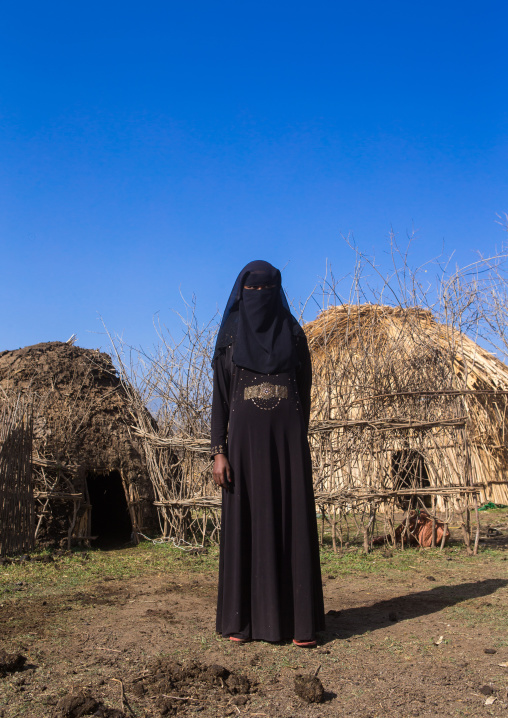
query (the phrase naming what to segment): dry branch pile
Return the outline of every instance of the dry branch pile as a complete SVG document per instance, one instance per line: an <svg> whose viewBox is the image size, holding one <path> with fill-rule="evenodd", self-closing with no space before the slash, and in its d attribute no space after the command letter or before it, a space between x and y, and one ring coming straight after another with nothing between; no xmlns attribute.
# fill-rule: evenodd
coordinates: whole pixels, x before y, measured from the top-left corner
<svg viewBox="0 0 508 718"><path fill-rule="evenodd" d="M159 345L153 354L137 352L110 335L114 357L131 404L133 431L142 443L159 513L160 524L163 537L183 542L204 544L205 539L217 541L220 524L220 499L212 478L210 455L210 417L212 386L211 359L214 345L215 327L213 321L204 327L198 325L193 304L187 316L182 318L184 331L180 340L176 342L163 326L157 326ZM146 407L150 408L155 419L151 421L147 416Z"/></svg>

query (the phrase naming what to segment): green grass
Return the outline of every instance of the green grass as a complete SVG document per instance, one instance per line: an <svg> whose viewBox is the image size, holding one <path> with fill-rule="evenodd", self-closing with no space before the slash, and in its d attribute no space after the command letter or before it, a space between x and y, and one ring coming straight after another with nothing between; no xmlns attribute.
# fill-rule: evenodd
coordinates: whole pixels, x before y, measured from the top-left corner
<svg viewBox="0 0 508 718"><path fill-rule="evenodd" d="M138 577L147 577L174 572L196 573L200 574L216 571L218 560L218 547L210 547L208 554L190 555L172 546L143 542L137 546L114 551L91 550L85 554L81 551L56 558L53 563L43 563L31 561L0 566L0 599L33 596L43 593L48 595L85 588L105 579L123 580Z"/></svg>
<svg viewBox="0 0 508 718"><path fill-rule="evenodd" d="M449 572L452 566L473 566L475 561L487 560L500 562L507 559L507 550L480 549L478 556L468 556L463 545L450 545L441 552L439 548L433 549L408 548L403 551L399 550L387 551L379 547L367 555L360 549L350 549L346 552L334 554L331 549L325 548L321 549L321 563L323 576L343 576L361 574L383 574L390 570L400 573L420 572L425 568L430 574L433 569L443 569Z"/></svg>
<svg viewBox="0 0 508 718"><path fill-rule="evenodd" d="M85 553L78 551L56 558L54 563L42 563L31 561L0 566L0 600L17 600L29 596L52 595L86 589L105 579L124 580L134 578L147 578L151 576L176 574L216 575L218 568L218 546L210 546L206 554L191 554L169 545L144 542L137 546L113 551L91 550ZM507 559L507 550L486 548L481 549L477 557L468 556L462 544L452 544L443 550L410 548L403 550L387 550L381 546L367 555L357 546L340 553L334 553L330 547L324 546L320 552L323 577L370 576L396 576L439 573L439 583L455 580L455 568L472 569L478 561L498 562L504 573L508 573L508 563L502 564Z"/></svg>
<svg viewBox="0 0 508 718"><path fill-rule="evenodd" d="M485 511L479 511L481 524L492 524L497 522L502 523L508 521L508 509L489 509Z"/></svg>

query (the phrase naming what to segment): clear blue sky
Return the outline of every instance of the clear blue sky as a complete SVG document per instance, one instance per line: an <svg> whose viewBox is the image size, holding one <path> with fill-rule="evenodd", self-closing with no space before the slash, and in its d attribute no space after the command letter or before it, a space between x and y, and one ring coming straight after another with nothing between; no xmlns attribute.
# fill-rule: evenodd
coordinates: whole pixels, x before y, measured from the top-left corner
<svg viewBox="0 0 508 718"><path fill-rule="evenodd" d="M66 2L3 2L0 17L0 241L2 320L0 350L77 335L80 346L107 346L96 315L100 312L110 329L134 344L150 344L152 315L159 310L163 320L173 323L171 308L181 309L180 289L187 298L195 292L203 321L224 305L238 270L249 260L263 258L284 269L284 281L290 298L305 298L329 259L338 275L349 271L353 257L339 236L352 232L359 247L382 258L391 226L402 241L412 226L419 230L412 260L417 263L445 251L462 263L472 260L475 250L491 252L506 239L495 215L508 211L508 53L506 47L508 7L505 1L345 2L214 1Z"/></svg>

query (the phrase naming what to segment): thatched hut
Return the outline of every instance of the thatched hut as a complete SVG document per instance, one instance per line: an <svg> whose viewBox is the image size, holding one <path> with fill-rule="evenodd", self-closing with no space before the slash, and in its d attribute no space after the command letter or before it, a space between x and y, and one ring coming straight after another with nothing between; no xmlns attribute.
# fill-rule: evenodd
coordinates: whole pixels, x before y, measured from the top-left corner
<svg viewBox="0 0 508 718"><path fill-rule="evenodd" d="M436 320L429 310L362 304L331 307L304 327L312 356L314 377L311 433L318 492L342 492L349 497L362 492L373 497L413 487L419 490L423 503L429 505L436 488L481 485L481 499L508 504L508 451L506 439L508 410L508 367L464 334Z"/></svg>
<svg viewBox="0 0 508 718"><path fill-rule="evenodd" d="M122 384L107 354L74 346L70 343L48 342L0 353L0 402L12 402L19 396L29 401L33 414L33 460L36 535L39 543L70 542L74 539L93 541L100 545L124 543L155 527L157 522L153 491L146 467L142 446L132 433L129 395Z"/></svg>

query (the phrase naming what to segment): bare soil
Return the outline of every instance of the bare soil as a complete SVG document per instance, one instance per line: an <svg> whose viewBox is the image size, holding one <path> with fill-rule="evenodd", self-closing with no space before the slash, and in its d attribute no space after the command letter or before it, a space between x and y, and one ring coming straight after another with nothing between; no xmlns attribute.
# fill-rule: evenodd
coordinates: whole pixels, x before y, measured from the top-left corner
<svg viewBox="0 0 508 718"><path fill-rule="evenodd" d="M411 552L412 564L399 571L390 552L378 550L369 559L369 572L354 571L346 575L325 566L324 589L328 624L316 649L301 649L289 644L252 643L237 645L214 634L216 579L213 561L200 570L190 563L204 561L198 554L154 575L119 578L107 575L89 585L68 587L61 591L35 591L29 582L17 582L0 602L0 718L28 717L73 718L83 715L110 716L245 716L289 718L347 716L370 718L381 716L508 716L508 553L502 547L475 557L431 551ZM58 560L43 567L46 572L57 571Z"/></svg>

